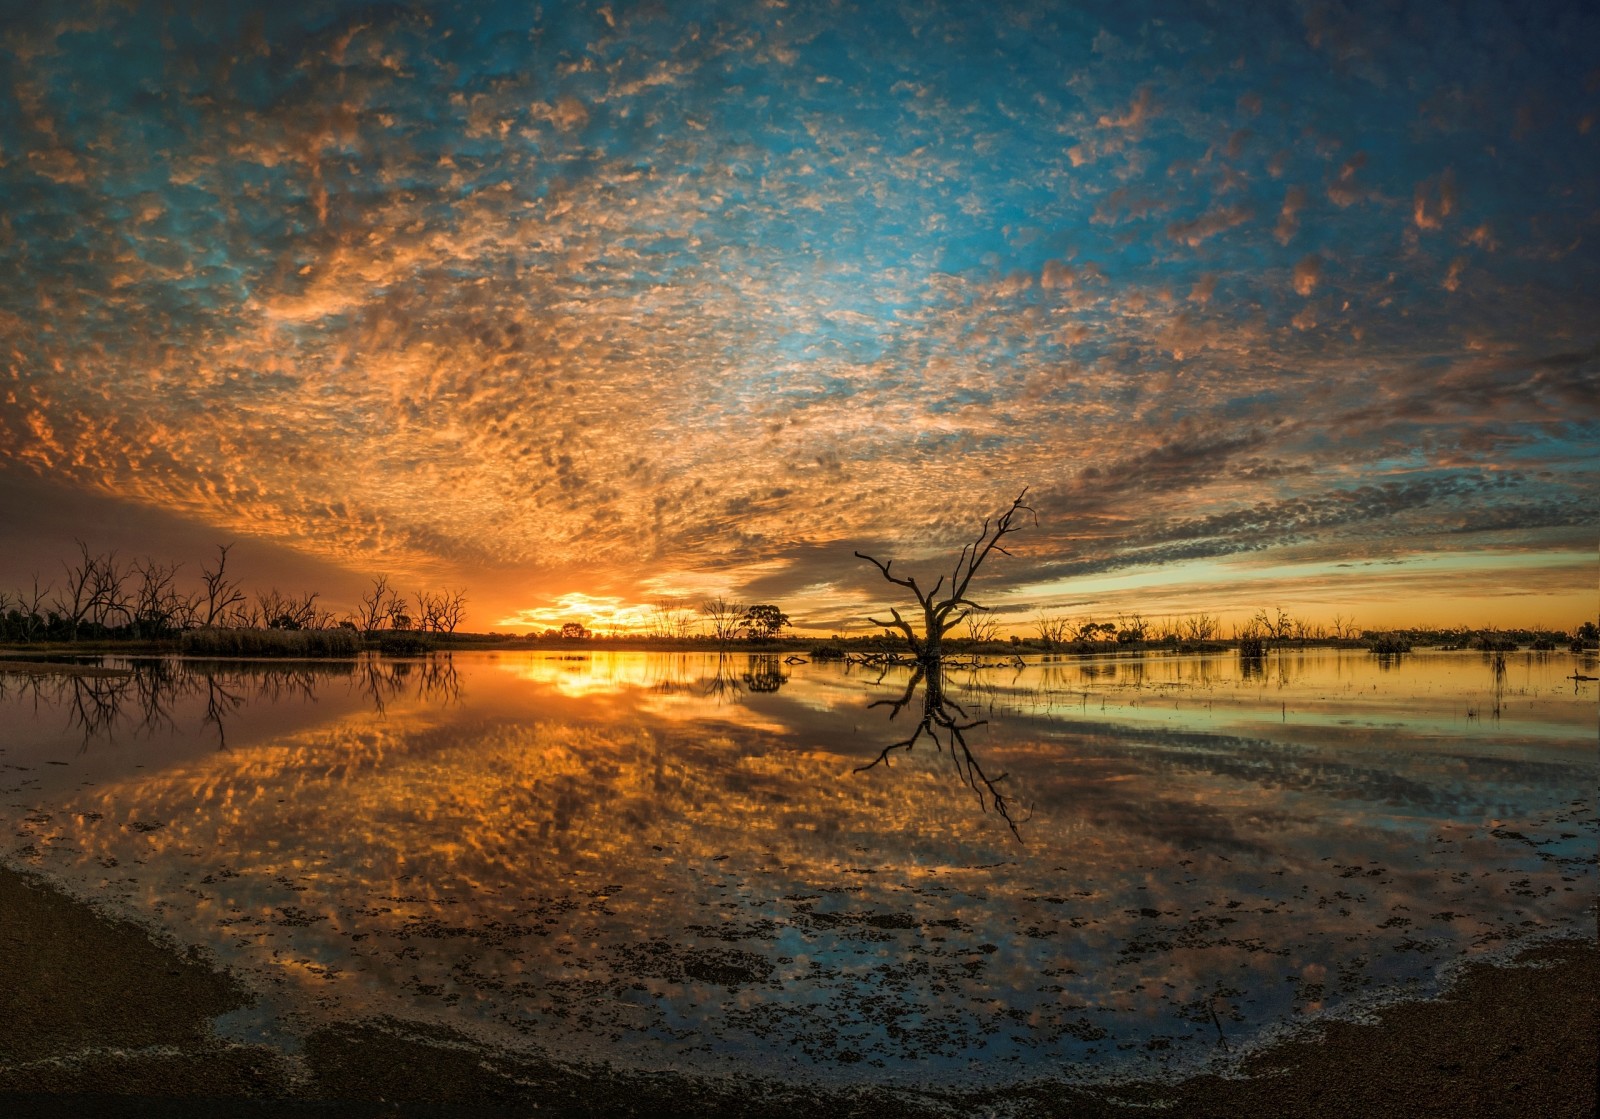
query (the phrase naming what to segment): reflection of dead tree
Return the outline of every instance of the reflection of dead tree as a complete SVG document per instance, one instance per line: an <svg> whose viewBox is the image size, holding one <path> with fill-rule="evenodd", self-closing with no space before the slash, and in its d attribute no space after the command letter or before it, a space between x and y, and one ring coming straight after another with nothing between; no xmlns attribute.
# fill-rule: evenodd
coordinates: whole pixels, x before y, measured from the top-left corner
<svg viewBox="0 0 1600 1119"><path fill-rule="evenodd" d="M375 712L380 716L386 714L388 702L398 696L405 686L405 682L402 670L408 666L403 663L385 660L369 655L358 661L356 675L357 688L367 697Z"/></svg>
<svg viewBox="0 0 1600 1119"><path fill-rule="evenodd" d="M406 661L389 660L370 655L357 660L354 671L357 688L366 695L375 712L381 716L386 714L388 704L415 686L415 697L426 701L447 704L458 703L461 693L460 674L448 654Z"/></svg>
<svg viewBox="0 0 1600 1119"><path fill-rule="evenodd" d="M944 694L940 663L933 662L916 670L899 699L874 701L869 707L889 706L891 722L912 702L919 686L926 684L922 716L911 736L884 747L872 762L856 767L855 772L864 772L881 764L888 768L892 754L897 751L910 751L925 734L944 753L949 755L963 781L975 794L982 809L986 812L992 808L1003 819L1014 836L1020 841L1019 821L1014 817L1011 798L1000 790L999 785L1008 775L1004 773L992 778L987 775L966 742L965 732L985 724L987 720L971 719L963 708Z"/></svg>
<svg viewBox="0 0 1600 1119"><path fill-rule="evenodd" d="M459 673L448 653L442 655L430 657L420 662L418 674L418 696L429 701L449 705L459 702L461 689Z"/></svg>
<svg viewBox="0 0 1600 1119"><path fill-rule="evenodd" d="M208 673L205 678L207 689L206 709L202 721L215 727L218 737L218 750L227 751L224 718L238 712L244 703L243 691L230 691L226 681L219 679L217 675Z"/></svg>
<svg viewBox="0 0 1600 1119"><path fill-rule="evenodd" d="M1001 543L1004 537L1022 527L1018 522L1020 513L1034 514L1032 508L1024 504L1025 487L1005 511L994 518L986 518L975 540L964 546L949 576L948 593L941 599L947 577L941 575L929 591L923 591L914 577L896 577L891 572L893 561L884 562L860 552L853 553L876 566L887 581L911 591L923 613L923 631L921 636L895 607L890 607L891 621L868 617L868 621L900 633L913 656L924 664L937 664L942 654L942 642L945 635L967 618L972 611L984 608L966 597L971 581L991 552L1011 555Z"/></svg>
<svg viewBox="0 0 1600 1119"><path fill-rule="evenodd" d="M716 699L719 703L737 696L743 691L743 686L733 670L730 656L718 654L715 671L710 677L702 677L701 690L703 696Z"/></svg>
<svg viewBox="0 0 1600 1119"><path fill-rule="evenodd" d="M114 741L114 733L127 693L131 687L132 673L111 675L93 674L74 674L64 678L70 691L68 723L82 732L82 749L87 750L91 741L98 738Z"/></svg>

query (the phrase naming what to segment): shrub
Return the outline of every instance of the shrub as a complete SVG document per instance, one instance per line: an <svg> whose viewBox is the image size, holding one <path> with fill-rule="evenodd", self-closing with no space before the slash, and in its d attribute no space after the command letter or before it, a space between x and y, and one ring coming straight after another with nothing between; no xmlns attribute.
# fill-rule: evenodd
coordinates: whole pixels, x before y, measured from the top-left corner
<svg viewBox="0 0 1600 1119"><path fill-rule="evenodd" d="M1388 656L1409 653L1413 650L1410 642L1398 635L1390 633L1380 633L1371 637L1368 642L1368 651L1381 656Z"/></svg>
<svg viewBox="0 0 1600 1119"><path fill-rule="evenodd" d="M432 651L432 643L428 638L416 633L386 633L379 638L379 652L390 655L415 655Z"/></svg>
<svg viewBox="0 0 1600 1119"><path fill-rule="evenodd" d="M183 632L180 641L180 650L184 655L227 657L354 657L362 651L360 635L348 629L307 630L265 629L200 628Z"/></svg>

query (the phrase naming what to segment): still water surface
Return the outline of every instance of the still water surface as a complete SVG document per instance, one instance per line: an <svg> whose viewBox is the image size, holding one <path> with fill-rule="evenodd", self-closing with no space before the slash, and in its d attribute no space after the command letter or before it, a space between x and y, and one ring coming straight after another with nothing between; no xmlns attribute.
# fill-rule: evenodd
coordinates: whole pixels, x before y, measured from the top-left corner
<svg viewBox="0 0 1600 1119"><path fill-rule="evenodd" d="M744 655L503 653L335 665L109 659L90 675L0 673L0 789L9 861L214 955L263 994L258 1008L218 1023L219 1033L285 1045L327 1018L375 1015L446 1024L496 1044L640 1067L732 1071L839 1082L919 1082L1167 1074L1210 1062L1309 1016L1431 990L1454 963L1553 933L1591 932L1595 883L1596 693L1594 660L1563 654L1422 653L1387 662L1359 652L1301 651L1243 663L1236 656L1076 659L948 670L934 699L907 671Z"/></svg>

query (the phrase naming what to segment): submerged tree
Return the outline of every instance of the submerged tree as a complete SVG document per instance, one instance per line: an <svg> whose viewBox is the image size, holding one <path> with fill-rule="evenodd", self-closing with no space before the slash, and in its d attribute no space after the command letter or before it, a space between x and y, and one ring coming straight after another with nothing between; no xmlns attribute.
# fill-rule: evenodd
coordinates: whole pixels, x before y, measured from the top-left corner
<svg viewBox="0 0 1600 1119"><path fill-rule="evenodd" d="M986 518L975 540L963 547L950 575L947 593L940 595L946 588L946 576L941 575L931 589L924 591L913 577L898 577L891 573L892 561L884 562L858 551L854 555L875 565L886 580L911 592L923 612L923 628L920 637L911 621L906 620L895 607L890 607L892 621L868 617L871 623L899 631L914 657L923 664L935 664L941 659L943 638L973 611L986 608L966 597L973 578L991 553L1012 554L1000 543L1006 536L1024 527L1019 521L1021 514L1028 514L1038 523L1033 509L1023 502L1027 492L1026 486L1004 512L993 518Z"/></svg>

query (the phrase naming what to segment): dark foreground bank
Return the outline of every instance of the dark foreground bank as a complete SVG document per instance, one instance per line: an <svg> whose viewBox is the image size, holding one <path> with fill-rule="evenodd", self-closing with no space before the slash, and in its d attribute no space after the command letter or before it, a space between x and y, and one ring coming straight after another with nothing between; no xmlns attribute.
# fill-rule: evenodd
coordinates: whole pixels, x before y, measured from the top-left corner
<svg viewBox="0 0 1600 1119"><path fill-rule="evenodd" d="M1595 1073L1600 1058L1600 952L1592 938L1531 947L1506 967L1474 966L1438 1001L1390 1006L1373 1025L1330 1022L1308 1037L1264 1051L1247 1061L1244 1080L1203 1076L1173 1085L1133 1085L1095 1091L1050 1083L966 1093L836 1092L746 1080L639 1074L485 1052L448 1033L425 1035L380 1021L324 1028L307 1037L301 1058L292 1062L270 1048L226 1044L209 1035L209 1020L250 1000L230 976L155 944L135 925L110 921L33 879L0 868L0 1114L11 1116L311 1117L316 1116L690 1116L732 1119L802 1116L914 1119L992 1114L1127 1119L1151 1113L1224 1119L1263 1115L1292 1117L1451 1116L1455 1119L1595 1116Z"/></svg>

